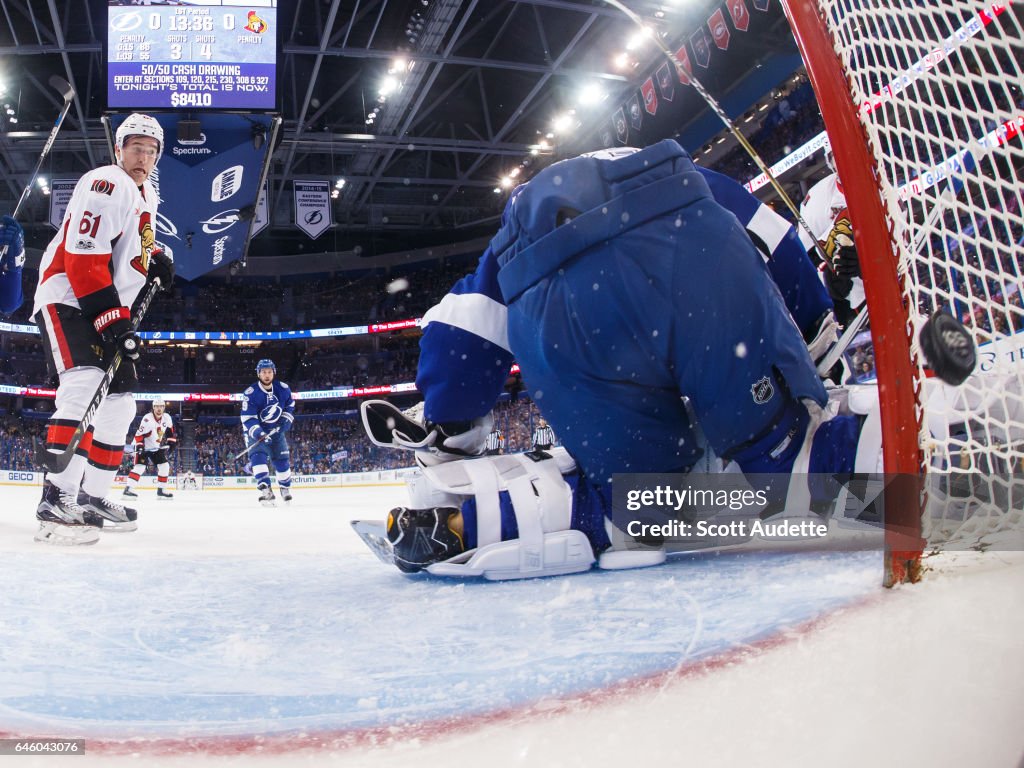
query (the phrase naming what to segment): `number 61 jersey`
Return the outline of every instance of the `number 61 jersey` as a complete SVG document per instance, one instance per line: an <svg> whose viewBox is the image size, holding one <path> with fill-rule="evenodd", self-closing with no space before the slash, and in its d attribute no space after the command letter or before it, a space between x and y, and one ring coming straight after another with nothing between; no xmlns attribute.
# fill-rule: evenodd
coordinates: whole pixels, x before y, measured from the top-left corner
<svg viewBox="0 0 1024 768"><path fill-rule="evenodd" d="M88 320L105 309L121 306L131 307L146 282L150 256L155 247L156 192L148 180L141 187L118 165L108 165L86 173L77 184L68 205L61 228L46 249L39 268L40 278L35 295L33 315L46 305L57 303L80 307Z"/></svg>

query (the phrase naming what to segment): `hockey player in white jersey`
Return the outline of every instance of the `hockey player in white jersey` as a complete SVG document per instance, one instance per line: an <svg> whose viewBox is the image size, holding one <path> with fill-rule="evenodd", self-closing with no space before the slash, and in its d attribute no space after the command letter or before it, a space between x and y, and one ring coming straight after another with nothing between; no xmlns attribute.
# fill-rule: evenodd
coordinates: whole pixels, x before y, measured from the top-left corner
<svg viewBox="0 0 1024 768"><path fill-rule="evenodd" d="M865 296L859 261L853 237L853 229L842 184L835 167L834 155L830 146L825 149L825 159L831 173L811 187L801 206L801 215L826 256L828 263L821 265L823 279L834 302L836 317L841 326L847 326L865 302ZM811 253L817 253L807 232L801 231L801 240Z"/></svg>
<svg viewBox="0 0 1024 768"><path fill-rule="evenodd" d="M260 493L260 502L265 506L275 506L275 498L271 485L268 461L273 461L282 500L287 503L292 500L291 487L290 452L285 435L290 430L294 420L294 401L288 385L275 380L276 366L271 359L261 359L256 366L258 381L243 392L241 420L253 473Z"/></svg>
<svg viewBox="0 0 1024 768"><path fill-rule="evenodd" d="M172 499L174 495L167 490L170 467L168 459L168 451L173 450L177 441L172 418L166 411L166 402L162 399L157 399L152 402L151 411L143 417L134 436L135 460L122 496L129 498L138 498L135 489L148 464L152 464L157 474L157 499Z"/></svg>
<svg viewBox="0 0 1024 768"><path fill-rule="evenodd" d="M97 542L104 519L123 527L136 522L136 511L105 499L123 456L125 434L137 410L131 393L137 385L136 364L142 345L131 324L131 308L149 281L156 280L168 291L174 278L173 262L156 248L154 228L157 205L156 192L148 180L164 148L163 130L157 121L149 115L132 114L121 123L115 134L115 163L86 173L76 185L58 233L47 247L40 265L33 313L40 330L50 372L59 378L55 411L48 423L45 448L59 455L67 448L116 351L124 358L74 457L63 471L47 475L36 514L41 526L35 540L59 544L89 544Z"/></svg>

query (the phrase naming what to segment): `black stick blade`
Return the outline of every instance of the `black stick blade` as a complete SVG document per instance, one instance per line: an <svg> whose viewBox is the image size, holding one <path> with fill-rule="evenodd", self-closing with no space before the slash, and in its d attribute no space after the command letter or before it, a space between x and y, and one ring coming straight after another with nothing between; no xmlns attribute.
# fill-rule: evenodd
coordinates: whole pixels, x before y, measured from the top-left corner
<svg viewBox="0 0 1024 768"><path fill-rule="evenodd" d="M968 329L950 314L940 312L930 317L921 330L919 338L921 347L928 364L939 378L950 385L957 386L963 383L975 369L977 362L977 355L975 343Z"/></svg>
<svg viewBox="0 0 1024 768"><path fill-rule="evenodd" d="M63 78L57 75L52 75L48 81L51 86L57 90L60 91L65 101L70 101L75 97L75 92L71 85Z"/></svg>

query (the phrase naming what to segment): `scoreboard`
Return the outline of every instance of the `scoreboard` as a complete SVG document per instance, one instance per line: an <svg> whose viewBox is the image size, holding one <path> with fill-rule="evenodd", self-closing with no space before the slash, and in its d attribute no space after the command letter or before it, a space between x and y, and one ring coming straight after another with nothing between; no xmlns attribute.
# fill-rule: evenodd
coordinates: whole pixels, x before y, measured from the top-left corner
<svg viewBox="0 0 1024 768"><path fill-rule="evenodd" d="M108 0L108 109L147 109L273 110L276 104L277 0L257 0L244 5L238 0L183 0L174 4L137 4L131 0Z"/></svg>

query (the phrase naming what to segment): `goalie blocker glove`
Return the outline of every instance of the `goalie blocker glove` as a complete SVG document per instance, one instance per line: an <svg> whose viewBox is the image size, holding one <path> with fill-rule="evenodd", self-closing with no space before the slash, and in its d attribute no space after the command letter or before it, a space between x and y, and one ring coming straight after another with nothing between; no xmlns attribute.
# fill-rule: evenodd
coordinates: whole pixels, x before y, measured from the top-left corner
<svg viewBox="0 0 1024 768"><path fill-rule="evenodd" d="M375 445L415 451L416 462L422 466L429 466L463 458L479 456L485 453L486 438L493 427L493 419L490 413L471 421L438 424L419 421L416 408L404 412L389 402L381 400L369 400L361 404L361 415L367 435Z"/></svg>

